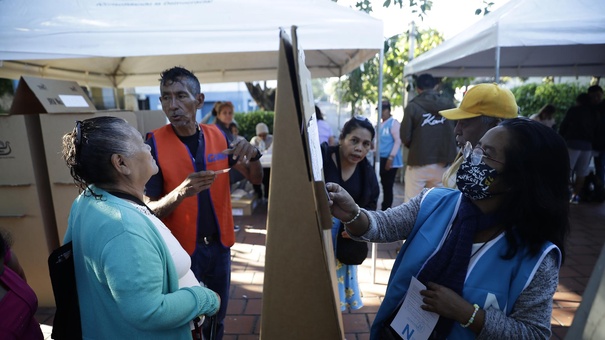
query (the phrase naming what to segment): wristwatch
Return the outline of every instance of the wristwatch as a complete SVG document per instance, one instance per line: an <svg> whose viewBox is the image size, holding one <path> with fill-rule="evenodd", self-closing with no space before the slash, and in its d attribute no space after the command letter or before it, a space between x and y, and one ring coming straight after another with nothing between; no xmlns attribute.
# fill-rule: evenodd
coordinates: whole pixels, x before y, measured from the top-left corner
<svg viewBox="0 0 605 340"><path fill-rule="evenodd" d="M248 161L252 162L257 161L262 157L262 153L256 147L257 155L253 157Z"/></svg>

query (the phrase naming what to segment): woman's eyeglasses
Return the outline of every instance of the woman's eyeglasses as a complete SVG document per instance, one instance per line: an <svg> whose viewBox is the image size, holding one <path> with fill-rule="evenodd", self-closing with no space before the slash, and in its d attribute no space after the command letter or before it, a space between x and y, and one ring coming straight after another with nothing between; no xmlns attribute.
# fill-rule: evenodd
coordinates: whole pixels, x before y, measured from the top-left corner
<svg viewBox="0 0 605 340"><path fill-rule="evenodd" d="M478 146L473 148L472 144L468 141L467 141L464 147L463 151L463 155L464 159L468 159L470 155L470 163L473 165L478 165L482 160L482 158L486 158L490 160L500 164L505 164L486 155L485 154L485 150Z"/></svg>

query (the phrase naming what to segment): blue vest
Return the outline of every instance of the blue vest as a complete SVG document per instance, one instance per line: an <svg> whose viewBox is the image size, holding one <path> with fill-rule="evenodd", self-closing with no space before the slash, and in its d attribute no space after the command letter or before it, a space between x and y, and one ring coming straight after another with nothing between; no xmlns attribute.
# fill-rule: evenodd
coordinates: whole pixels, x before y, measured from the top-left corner
<svg viewBox="0 0 605 340"><path fill-rule="evenodd" d="M394 118L391 117L385 122L381 126L380 130L379 143L380 151L379 153L381 158L385 158L389 157L394 144L394 139L390 131ZM402 158L401 145L392 162L392 167L397 168L403 166L403 160Z"/></svg>
<svg viewBox="0 0 605 340"><path fill-rule="evenodd" d="M384 322L395 312L405 296L412 276L417 276L424 265L442 245L456 215L460 204L461 194L458 190L439 188L430 191L425 195L414 227L400 251L392 270L384 300L379 309L371 330L371 339L377 339ZM558 262L560 265L561 255L559 249L552 243L546 242L537 255L531 256L526 248L521 248L513 258L508 260L501 259L507 249L508 243L503 233L483 248L474 260L470 263L462 294L465 300L477 304L484 309L495 307L509 315L517 298L530 282L543 259L552 249L556 249L558 254ZM475 333L455 323L448 339L475 339Z"/></svg>

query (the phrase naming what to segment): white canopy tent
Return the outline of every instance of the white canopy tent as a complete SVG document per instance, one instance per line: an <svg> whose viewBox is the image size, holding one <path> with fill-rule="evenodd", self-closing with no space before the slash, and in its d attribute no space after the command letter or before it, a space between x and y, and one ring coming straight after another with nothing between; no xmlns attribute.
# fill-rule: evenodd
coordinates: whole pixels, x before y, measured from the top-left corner
<svg viewBox="0 0 605 340"><path fill-rule="evenodd" d="M157 86L160 72L173 66L180 65L192 70L203 83L272 80L277 77L279 38L279 27L296 26L300 44L304 51L306 64L313 77L338 77L348 73L379 52L383 43L383 23L366 14L337 4L329 0L186 0L153 1L149 0L65 0L47 1L25 0L2 0L0 4L0 78L18 79L22 75L74 80L83 85L103 87Z"/></svg>
<svg viewBox="0 0 605 340"><path fill-rule="evenodd" d="M489 14L467 29L408 63L403 71L405 75L428 73L438 76L461 77L496 76L517 76L521 77L538 76L605 76L605 0L512 0Z"/></svg>

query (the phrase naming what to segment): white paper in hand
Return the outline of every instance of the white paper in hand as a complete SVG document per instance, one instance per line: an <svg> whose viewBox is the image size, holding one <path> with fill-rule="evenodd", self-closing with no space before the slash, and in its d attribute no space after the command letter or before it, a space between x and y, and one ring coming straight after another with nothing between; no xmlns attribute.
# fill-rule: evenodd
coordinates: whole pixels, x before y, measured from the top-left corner
<svg viewBox="0 0 605 340"><path fill-rule="evenodd" d="M424 340L428 339L434 328L439 318L438 314L426 311L420 307L424 304L419 291L426 289L424 285L414 277L412 277L407 293L402 305L392 322L391 326L400 337L405 340Z"/></svg>

